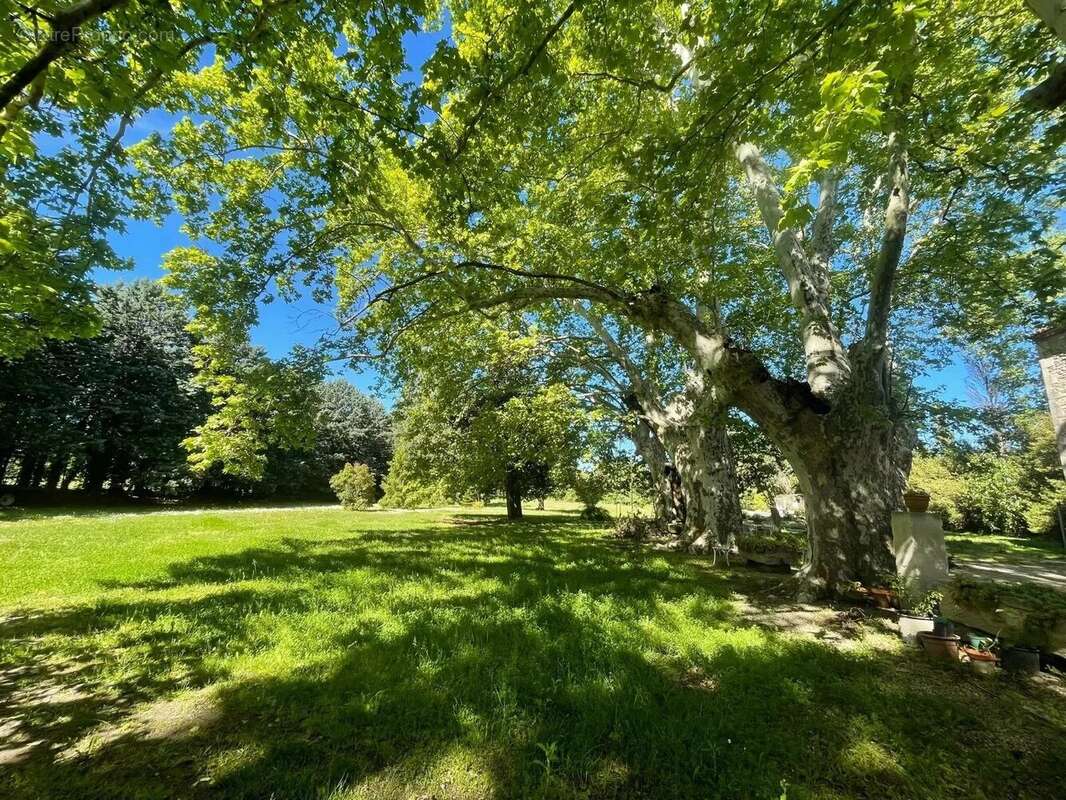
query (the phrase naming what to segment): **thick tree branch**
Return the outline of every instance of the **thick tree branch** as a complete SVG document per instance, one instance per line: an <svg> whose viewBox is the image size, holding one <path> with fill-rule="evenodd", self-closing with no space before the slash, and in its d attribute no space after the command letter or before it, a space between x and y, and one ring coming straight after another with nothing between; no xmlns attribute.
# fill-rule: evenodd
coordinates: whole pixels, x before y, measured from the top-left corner
<svg viewBox="0 0 1066 800"><path fill-rule="evenodd" d="M820 401L811 395L807 388L774 378L756 355L731 343L722 333L711 329L691 310L682 303L655 289L623 297L604 287L572 285L531 286L482 297L465 299L470 309L485 309L502 306L519 309L554 300L581 300L603 304L617 313L625 315L645 329L670 334L694 359L699 370L708 373L715 386L723 391L720 402L735 404L759 422L783 430L796 413L821 409Z"/></svg>
<svg viewBox="0 0 1066 800"><path fill-rule="evenodd" d="M1066 42L1066 8L1060 0L1026 0L1026 4L1034 14L1042 20L1062 41Z"/></svg>
<svg viewBox="0 0 1066 800"><path fill-rule="evenodd" d="M27 91L23 92L5 107L0 114L0 141L25 107L37 107L44 94L46 74L42 72L32 81Z"/></svg>
<svg viewBox="0 0 1066 800"><path fill-rule="evenodd" d="M52 63L77 45L80 37L80 26L127 2L127 0L82 0L49 16L49 29L44 42L37 51L0 85L0 109L4 109L24 90L45 73Z"/></svg>
<svg viewBox="0 0 1066 800"><path fill-rule="evenodd" d="M1051 111L1058 108L1066 103L1066 61L1060 61L1053 66L1048 77L1041 82L1024 93L1022 97L1023 102L1034 108Z"/></svg>
<svg viewBox="0 0 1066 800"><path fill-rule="evenodd" d="M640 371L629 357L625 350L610 333L605 326L601 317L581 303L576 301L572 304L575 310L590 326L605 346L613 358L625 372L634 389L638 394L651 396L653 394Z"/></svg>
<svg viewBox="0 0 1066 800"><path fill-rule="evenodd" d="M850 363L830 315L827 265L822 266L809 259L805 250L801 231L782 227L783 212L781 198L768 166L755 146L745 142L736 151L772 242L789 289L792 304L800 314L801 336L805 354L808 379L812 392L819 397L830 397L850 376Z"/></svg>
<svg viewBox="0 0 1066 800"><path fill-rule="evenodd" d="M1023 96L1023 101L1033 107L1046 110L1053 110L1066 103L1066 61L1060 60L1053 66L1049 75L1044 81L1027 91ZM1066 5L1059 0L1025 0L1030 10L1044 22L1062 41L1066 42Z"/></svg>
<svg viewBox="0 0 1066 800"><path fill-rule="evenodd" d="M811 230L811 259L818 273L825 279L826 284L821 291L827 302L829 298L828 279L830 261L834 253L833 226L837 209L836 201L839 177L835 170L828 170L820 182L819 202Z"/></svg>
<svg viewBox="0 0 1066 800"><path fill-rule="evenodd" d="M525 270L475 259L470 259L457 262L454 266L483 269L502 272L526 279L538 279L567 282L585 287L594 292L601 294L605 293L613 297L615 301L620 301L623 296L609 288L581 278L563 273Z"/></svg>
<svg viewBox="0 0 1066 800"><path fill-rule="evenodd" d="M883 351L886 343L896 273L900 260L906 235L909 210L909 181L907 152L901 131L895 130L889 136L890 158L888 172L888 181L890 192L885 215L885 228L880 249L871 276L871 288L866 333L867 348L879 353Z"/></svg>

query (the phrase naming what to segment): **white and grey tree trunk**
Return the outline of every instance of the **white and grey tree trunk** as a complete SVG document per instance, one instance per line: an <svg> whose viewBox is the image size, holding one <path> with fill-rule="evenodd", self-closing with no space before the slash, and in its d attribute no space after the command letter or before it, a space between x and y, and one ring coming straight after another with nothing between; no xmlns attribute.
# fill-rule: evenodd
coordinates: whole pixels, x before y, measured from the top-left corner
<svg viewBox="0 0 1066 800"><path fill-rule="evenodd" d="M726 407L719 401L715 386L704 379L700 371L690 371L683 390L668 403L664 402L653 383L637 366L607 329L601 318L582 306L576 304L575 309L582 314L631 381L630 405L651 434L661 443L680 480L684 499L683 536L687 547L697 543L697 549L708 549L716 545L732 546L741 530L742 518L734 463L725 423Z"/></svg>
<svg viewBox="0 0 1066 800"><path fill-rule="evenodd" d="M686 545L694 551L705 552L716 546L733 547L742 529L742 515L733 457L723 412L687 420L685 424L670 428L666 435L684 490L686 501L686 515L684 533Z"/></svg>
<svg viewBox="0 0 1066 800"><path fill-rule="evenodd" d="M683 525L686 517L686 505L680 495L676 484L678 474L671 462L665 446L643 417L638 416L631 433L635 448L651 474L653 489L653 506L655 517L667 526Z"/></svg>

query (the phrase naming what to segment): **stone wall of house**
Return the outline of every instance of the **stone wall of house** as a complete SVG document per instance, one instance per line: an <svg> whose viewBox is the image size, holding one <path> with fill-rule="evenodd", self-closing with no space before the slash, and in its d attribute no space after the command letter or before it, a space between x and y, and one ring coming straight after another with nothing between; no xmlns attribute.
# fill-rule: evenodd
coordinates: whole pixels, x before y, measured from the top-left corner
<svg viewBox="0 0 1066 800"><path fill-rule="evenodd" d="M1037 347L1039 361L1057 440L1061 464L1066 476L1066 328L1043 330L1033 337Z"/></svg>

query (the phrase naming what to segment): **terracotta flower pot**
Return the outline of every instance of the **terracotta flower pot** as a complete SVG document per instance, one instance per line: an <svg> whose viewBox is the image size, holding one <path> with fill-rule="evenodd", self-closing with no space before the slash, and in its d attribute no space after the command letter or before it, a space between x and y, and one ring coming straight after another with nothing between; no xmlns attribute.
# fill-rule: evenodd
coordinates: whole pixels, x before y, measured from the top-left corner
<svg viewBox="0 0 1066 800"><path fill-rule="evenodd" d="M904 494L904 501L909 512L922 513L927 511L930 503L930 495L923 491L914 490L908 491Z"/></svg>
<svg viewBox="0 0 1066 800"><path fill-rule="evenodd" d="M955 635L945 636L938 636L930 632L921 632L916 635L921 647L930 657L955 661L959 659L959 637Z"/></svg>
<svg viewBox="0 0 1066 800"><path fill-rule="evenodd" d="M963 660L969 664L971 670L979 674L991 674L995 672L997 660L995 654L985 650L981 650L962 645L960 649Z"/></svg>

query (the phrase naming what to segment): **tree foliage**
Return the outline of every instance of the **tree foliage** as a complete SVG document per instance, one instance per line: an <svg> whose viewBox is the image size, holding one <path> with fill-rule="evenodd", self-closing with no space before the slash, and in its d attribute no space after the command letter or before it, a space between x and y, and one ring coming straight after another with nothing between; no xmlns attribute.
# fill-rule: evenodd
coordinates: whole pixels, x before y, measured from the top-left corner
<svg viewBox="0 0 1066 800"><path fill-rule="evenodd" d="M336 379L321 384L316 397L317 411L314 422L314 461L330 475L346 463L364 463L376 475L384 475L392 454L392 418L379 401L363 393L346 380Z"/></svg>
<svg viewBox="0 0 1066 800"><path fill-rule="evenodd" d="M1014 434L1005 447L1001 448L998 439L977 448L960 443L937 454L916 456L911 475L911 485L931 494L931 510L942 515L946 524L953 529L1010 535L1049 534L1058 527L1057 508L1066 501L1066 483L1063 479L1050 417L1041 409L1019 411L1007 424Z"/></svg>
<svg viewBox="0 0 1066 800"><path fill-rule="evenodd" d="M159 3L136 0L57 1L6 4L0 20L0 306L0 356L16 357L48 338L83 336L98 328L88 271L94 267L125 267L111 245L109 234L122 231L129 216L159 220L167 204L140 185L130 159L137 121L151 112L191 111L201 102L200 92L222 73L233 96L247 93L264 123L278 133L288 105L283 92L267 98L254 87L286 73L297 80L302 68L325 54L344 57L348 75L385 114L403 119L408 113L390 78L402 69L401 36L417 26L418 17L434 10L419 2L387 4L350 0L257 2L250 0L223 0L219 2ZM338 40L344 41L348 52L336 54ZM192 215L195 209L184 205L181 212Z"/></svg>
<svg viewBox="0 0 1066 800"><path fill-rule="evenodd" d="M185 455L180 443L207 412L207 397L193 382L192 339L185 329L187 320L185 308L158 285L143 281L100 288L98 306L103 322L99 336L90 339L51 343L18 360L0 362L4 443L0 445L6 462L20 461L20 485L37 486L47 473L50 487L79 478L86 490L99 491L106 482L117 493L133 487L154 492L173 491L186 482Z"/></svg>

